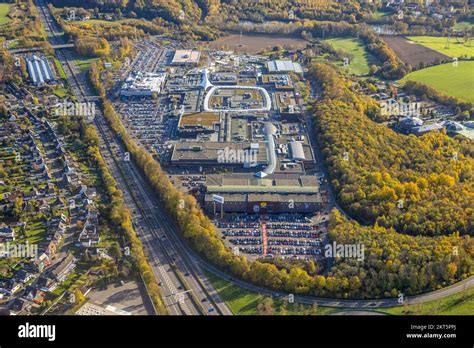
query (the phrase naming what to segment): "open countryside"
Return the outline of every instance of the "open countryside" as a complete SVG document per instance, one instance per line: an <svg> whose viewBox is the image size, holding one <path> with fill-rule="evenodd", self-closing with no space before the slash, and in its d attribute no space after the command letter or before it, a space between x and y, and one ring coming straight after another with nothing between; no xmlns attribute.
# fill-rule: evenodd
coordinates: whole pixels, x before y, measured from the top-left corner
<svg viewBox="0 0 474 348"><path fill-rule="evenodd" d="M467 43L463 37L451 37L448 43L448 38L446 37L413 36L408 37L408 39L413 42L417 43L434 50L439 52L445 55L454 58L465 57L474 57L474 40L470 37Z"/></svg>
<svg viewBox="0 0 474 348"><path fill-rule="evenodd" d="M272 48L276 46L298 48L304 48L306 45L306 41L302 39L294 37L275 36L267 35L238 35L234 34L232 35L224 36L210 43L209 47L213 49L218 49L233 50L237 52L253 53L257 53L263 50Z"/></svg>
<svg viewBox="0 0 474 348"><path fill-rule="evenodd" d="M448 63L423 69L411 73L403 78L400 82L404 83L409 80L411 80L424 83L437 89L447 95L456 97L469 102L474 102L474 61L460 61L458 62Z"/></svg>
<svg viewBox="0 0 474 348"><path fill-rule="evenodd" d="M372 55L368 52L363 43L360 39L350 38L336 38L324 40L325 42L331 45L336 51L340 51L342 54L347 56L347 67L346 67L351 74L362 76L364 75L368 75L371 65L376 64L380 64L378 60ZM338 64L344 66L344 61Z"/></svg>

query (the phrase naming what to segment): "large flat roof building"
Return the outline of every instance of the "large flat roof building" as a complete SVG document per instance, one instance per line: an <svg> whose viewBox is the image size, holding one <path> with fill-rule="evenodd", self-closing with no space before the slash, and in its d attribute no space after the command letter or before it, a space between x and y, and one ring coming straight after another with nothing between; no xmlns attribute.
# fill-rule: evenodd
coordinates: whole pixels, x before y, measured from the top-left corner
<svg viewBox="0 0 474 348"><path fill-rule="evenodd" d="M193 141L180 141L175 144L171 158L171 163L175 165L213 166L233 166L250 168L262 166L268 164L268 155L266 150L265 143L261 142L256 143L244 142L215 142Z"/></svg>
<svg viewBox="0 0 474 348"><path fill-rule="evenodd" d="M217 195L223 197L224 201L222 208L218 202L217 210L224 209L224 212L255 213L265 214L270 213L313 213L321 208L322 201L317 180L314 176L298 175L279 175L277 174L263 178L256 178L249 174L218 174L216 175L207 175L206 182L205 209L210 213L215 210L214 196Z"/></svg>
<svg viewBox="0 0 474 348"><path fill-rule="evenodd" d="M31 56L27 56L26 59L28 73L33 85L38 86L45 85L43 84L49 83L55 80L55 77L52 70L46 57L42 56L33 55Z"/></svg>
<svg viewBox="0 0 474 348"><path fill-rule="evenodd" d="M172 65L197 65L199 62L200 57L200 53L199 51L187 50L176 50L174 56L172 60Z"/></svg>
<svg viewBox="0 0 474 348"><path fill-rule="evenodd" d="M178 131L180 136L189 137L193 137L201 133L211 133L219 130L221 120L220 113L208 112L196 112L192 113L183 113L180 117L178 124Z"/></svg>
<svg viewBox="0 0 474 348"><path fill-rule="evenodd" d="M289 60L276 60L272 61L268 61L266 64L267 71L270 73L284 73L293 72L301 74L303 73L303 70L300 64L298 63L293 62Z"/></svg>
<svg viewBox="0 0 474 348"><path fill-rule="evenodd" d="M128 97L149 97L153 95L153 93L160 94L166 77L166 73L145 73L139 72L137 73L133 73L125 80L123 84L120 92L121 96Z"/></svg>

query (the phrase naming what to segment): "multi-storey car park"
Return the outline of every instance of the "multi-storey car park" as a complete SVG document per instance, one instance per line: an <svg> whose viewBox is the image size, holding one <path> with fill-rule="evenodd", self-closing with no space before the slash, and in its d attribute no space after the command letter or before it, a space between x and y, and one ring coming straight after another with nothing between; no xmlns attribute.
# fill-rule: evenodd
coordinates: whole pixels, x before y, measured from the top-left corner
<svg viewBox="0 0 474 348"><path fill-rule="evenodd" d="M239 55L229 51L208 51L206 62L200 60L201 54L193 50L180 49L170 52L154 43L155 54L149 54L150 47L143 50L142 45L137 46L139 52L136 66L129 67L129 77L122 82L121 96L115 102L132 136L152 152L168 172L173 183L196 197L207 214L215 219L221 236L227 245L252 257L270 257L275 254L287 257L320 258L320 242L324 237L324 227L316 217L325 208L326 196L321 190L322 175L315 172L316 161L302 113L304 103L295 86L304 79L302 67L290 61L270 61L265 57L254 55ZM161 71L166 71L158 93L147 93L142 90L134 96L127 92L136 76L151 76Z"/></svg>

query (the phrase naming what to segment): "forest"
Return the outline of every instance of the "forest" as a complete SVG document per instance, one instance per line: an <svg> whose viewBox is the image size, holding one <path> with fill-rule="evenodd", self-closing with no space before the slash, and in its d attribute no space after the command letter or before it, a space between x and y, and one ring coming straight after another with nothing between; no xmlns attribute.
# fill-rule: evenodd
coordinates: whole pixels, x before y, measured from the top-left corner
<svg viewBox="0 0 474 348"><path fill-rule="evenodd" d="M376 224L412 235L473 234L474 183L473 172L473 159L470 154L469 144L449 137L441 132L430 133L418 138L412 135L408 136L397 133L383 125L374 122L365 114L378 113L377 108L368 97L353 92L350 87L351 82L342 77L338 71L328 65L315 64L311 72L312 77L322 87L323 99L315 102L313 109L316 128L334 188L341 204L349 214L363 224Z"/></svg>

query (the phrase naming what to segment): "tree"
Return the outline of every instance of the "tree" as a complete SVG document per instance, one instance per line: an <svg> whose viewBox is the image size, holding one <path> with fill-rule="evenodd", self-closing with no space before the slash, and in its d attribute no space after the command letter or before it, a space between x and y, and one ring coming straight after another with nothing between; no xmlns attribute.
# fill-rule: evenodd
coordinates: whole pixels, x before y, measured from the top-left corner
<svg viewBox="0 0 474 348"><path fill-rule="evenodd" d="M13 212L14 210L14 215L18 218L19 218L23 210L23 197L19 196L17 198L16 196L14 203L14 207Z"/></svg>
<svg viewBox="0 0 474 348"><path fill-rule="evenodd" d="M110 254L115 260L117 263L117 260L121 259L123 255L120 246L117 242L114 242L111 246L110 250Z"/></svg>
<svg viewBox="0 0 474 348"><path fill-rule="evenodd" d="M75 301L76 305L77 304L81 303L85 301L85 297L79 288L75 288L77 289L74 291Z"/></svg>
<svg viewBox="0 0 474 348"><path fill-rule="evenodd" d="M259 302L257 306L257 311L259 315L273 315L274 313L274 303L272 298L270 297L263 297L265 298L259 300Z"/></svg>

